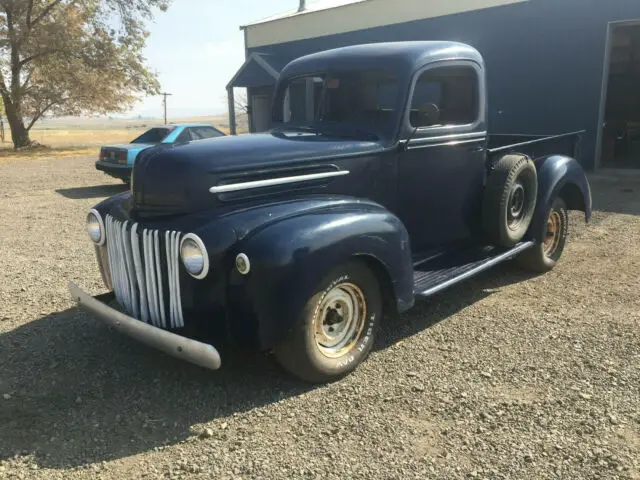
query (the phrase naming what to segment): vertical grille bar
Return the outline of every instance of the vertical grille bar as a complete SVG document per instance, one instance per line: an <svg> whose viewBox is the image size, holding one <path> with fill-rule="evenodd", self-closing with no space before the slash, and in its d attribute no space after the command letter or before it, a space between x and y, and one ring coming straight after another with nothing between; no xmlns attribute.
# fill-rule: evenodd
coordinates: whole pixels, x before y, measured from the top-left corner
<svg viewBox="0 0 640 480"><path fill-rule="evenodd" d="M125 222L122 231L122 243L124 250L129 288L129 299L132 312L135 317L139 317L139 305L138 300L135 267L132 256L132 248L127 229L127 222Z"/></svg>
<svg viewBox="0 0 640 480"><path fill-rule="evenodd" d="M151 232L146 229L143 232L144 257L145 263L145 269L147 284L147 291L149 304L150 314L153 325L157 326L157 317L158 319L157 305L155 293L155 278L154 280L155 273L153 269L153 255L151 241L150 242Z"/></svg>
<svg viewBox="0 0 640 480"><path fill-rule="evenodd" d="M159 319L163 328L166 328L165 307L164 297L163 292L163 279L160 258L159 238L159 234L157 230L153 234L155 263L156 277L158 296L160 319Z"/></svg>
<svg viewBox="0 0 640 480"><path fill-rule="evenodd" d="M178 328L184 326L181 303L179 276L179 244L181 233L173 231L160 232L152 229L144 229L140 232L138 223L120 222L107 214L106 219L106 229L108 264L113 282L113 289L117 300L127 312L147 323L163 328ZM164 287L165 281L168 286L168 302L165 296ZM160 251L163 247L163 235L165 252Z"/></svg>
<svg viewBox="0 0 640 480"><path fill-rule="evenodd" d="M168 277L169 299L169 321L171 328L175 328L175 322L173 294L175 288L173 284L173 264L171 260L171 245L172 233L166 230L165 235L165 248L166 258Z"/></svg>
<svg viewBox="0 0 640 480"><path fill-rule="evenodd" d="M140 311L141 318L145 323L149 323L149 314L146 291L146 286L141 257L140 250L139 238L137 233L138 223L135 223L132 228L131 233L131 241L132 251L135 268L137 284L139 293Z"/></svg>
<svg viewBox="0 0 640 480"><path fill-rule="evenodd" d="M174 244L172 248L173 256L174 258L173 262L174 268L174 284L179 286L179 270L178 268L179 256L180 232L175 232L175 237ZM178 293L175 297L176 306L177 324L178 328L184 327L184 324L182 316L181 297L179 294L179 288Z"/></svg>

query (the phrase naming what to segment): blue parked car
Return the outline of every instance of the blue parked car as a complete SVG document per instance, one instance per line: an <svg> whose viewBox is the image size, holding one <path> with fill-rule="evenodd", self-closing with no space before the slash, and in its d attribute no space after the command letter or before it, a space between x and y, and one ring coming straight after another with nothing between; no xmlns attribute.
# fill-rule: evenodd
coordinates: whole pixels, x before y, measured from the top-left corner
<svg viewBox="0 0 640 480"><path fill-rule="evenodd" d="M96 168L113 177L118 178L129 184L132 168L135 160L141 152L151 147L161 144L177 144L217 137L226 136L223 132L207 124L184 123L186 124L173 124L154 127L148 130L128 144L102 146L100 153L100 157L96 164Z"/></svg>

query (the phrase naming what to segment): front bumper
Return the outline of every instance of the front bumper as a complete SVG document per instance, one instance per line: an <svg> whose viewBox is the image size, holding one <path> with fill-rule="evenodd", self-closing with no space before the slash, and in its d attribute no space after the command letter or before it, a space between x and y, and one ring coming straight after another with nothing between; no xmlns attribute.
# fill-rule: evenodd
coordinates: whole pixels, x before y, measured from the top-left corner
<svg viewBox="0 0 640 480"><path fill-rule="evenodd" d="M78 302L80 306L97 316L107 324L122 333L140 342L180 359L208 369L217 370L221 365L221 360L218 351L211 345L193 340L150 325L127 315L90 296L72 282L69 282L69 290L74 300Z"/></svg>

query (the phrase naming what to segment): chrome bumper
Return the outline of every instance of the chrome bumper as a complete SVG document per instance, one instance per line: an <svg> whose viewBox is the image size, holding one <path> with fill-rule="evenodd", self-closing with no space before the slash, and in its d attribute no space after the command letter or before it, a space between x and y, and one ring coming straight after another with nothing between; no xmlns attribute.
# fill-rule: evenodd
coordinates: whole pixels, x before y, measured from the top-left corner
<svg viewBox="0 0 640 480"><path fill-rule="evenodd" d="M193 340L150 325L124 314L92 297L72 282L69 282L69 290L74 300L78 302L80 306L97 316L107 324L121 333L149 346L157 349L182 360L213 370L220 369L221 361L218 351L211 345Z"/></svg>

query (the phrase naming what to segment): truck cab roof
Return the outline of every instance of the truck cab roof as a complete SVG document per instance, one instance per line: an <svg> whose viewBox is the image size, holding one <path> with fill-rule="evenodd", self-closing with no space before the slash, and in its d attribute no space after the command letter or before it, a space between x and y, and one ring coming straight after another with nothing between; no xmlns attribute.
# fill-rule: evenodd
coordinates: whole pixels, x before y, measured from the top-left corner
<svg viewBox="0 0 640 480"><path fill-rule="evenodd" d="M343 47L329 50L304 56L291 62L283 69L280 78L285 79L313 72L322 72L333 69L366 69L384 68L395 71L402 76L408 76L413 72L433 62L448 60L469 60L484 66L482 55L474 48L463 43L446 41L410 41L402 42L375 43Z"/></svg>

